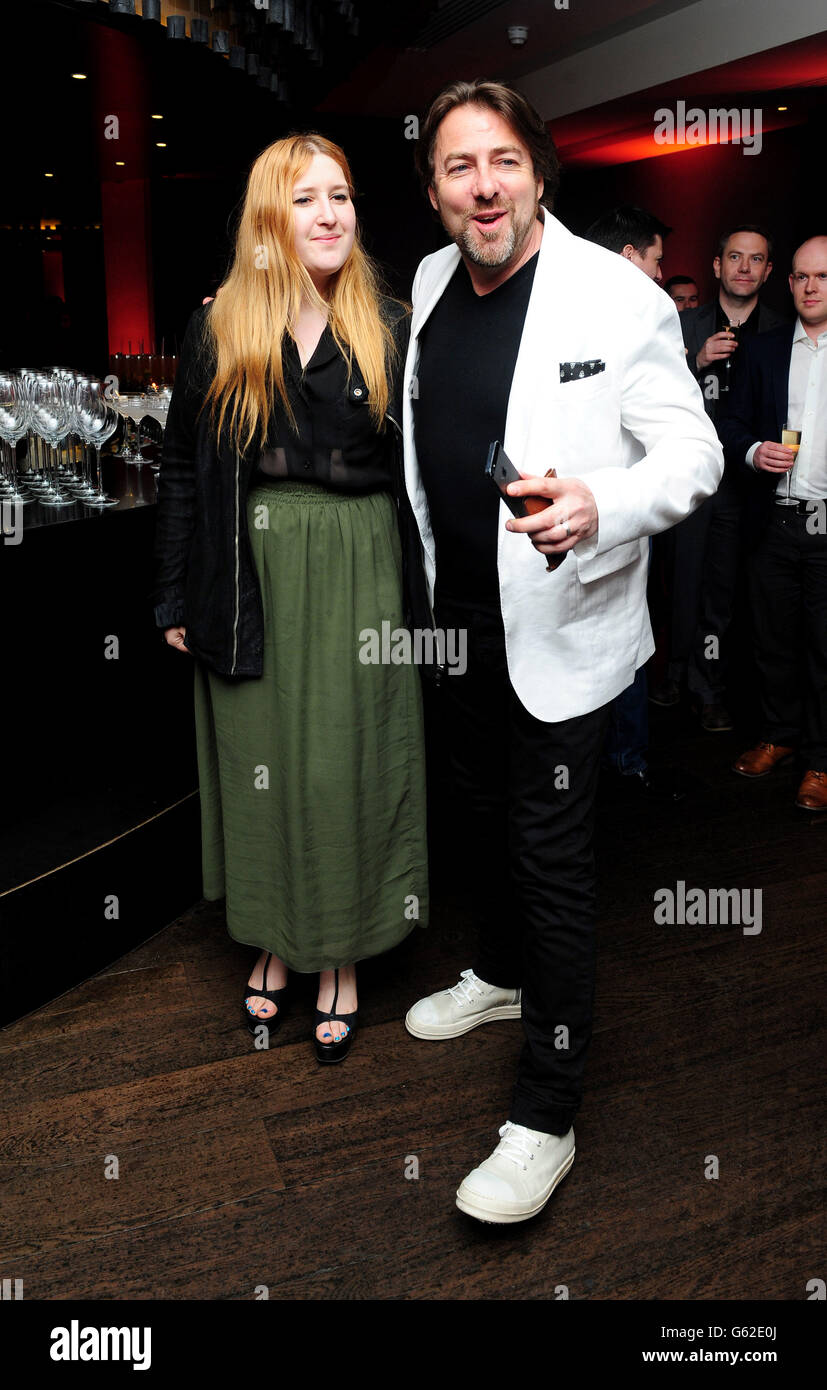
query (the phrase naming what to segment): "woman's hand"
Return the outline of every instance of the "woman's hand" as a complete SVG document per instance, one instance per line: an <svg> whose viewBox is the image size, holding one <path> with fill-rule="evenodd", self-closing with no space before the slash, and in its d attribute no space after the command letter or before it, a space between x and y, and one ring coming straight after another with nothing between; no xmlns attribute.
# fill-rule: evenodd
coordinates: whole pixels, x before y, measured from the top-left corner
<svg viewBox="0 0 827 1390"><path fill-rule="evenodd" d="M167 644L182 651L187 651L191 656L192 654L184 643L184 639L186 631L186 626L178 626L165 629L164 636Z"/></svg>

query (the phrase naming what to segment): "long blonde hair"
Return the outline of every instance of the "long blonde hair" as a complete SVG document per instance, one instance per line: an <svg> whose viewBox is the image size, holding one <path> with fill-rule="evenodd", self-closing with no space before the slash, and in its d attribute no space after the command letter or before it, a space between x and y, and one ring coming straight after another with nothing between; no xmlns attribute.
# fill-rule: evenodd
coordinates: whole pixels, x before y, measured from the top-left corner
<svg viewBox="0 0 827 1390"><path fill-rule="evenodd" d="M236 237L233 263L206 315L205 334L216 358L216 369L205 400L219 436L226 417L233 446L244 451L257 436L264 443L273 406L273 387L278 391L293 428L296 424L286 391L282 351L283 333L293 335L303 297L327 314L330 328L352 371L354 355L367 387L371 414L378 428L382 427L389 404L387 367L395 352L394 338L380 313L379 273L359 242L358 228L347 261L331 278L327 300L320 295L295 249L292 193L295 181L316 153L329 156L341 167L351 198L355 189L345 153L336 145L318 134L299 134L274 142L257 157L250 173Z"/></svg>

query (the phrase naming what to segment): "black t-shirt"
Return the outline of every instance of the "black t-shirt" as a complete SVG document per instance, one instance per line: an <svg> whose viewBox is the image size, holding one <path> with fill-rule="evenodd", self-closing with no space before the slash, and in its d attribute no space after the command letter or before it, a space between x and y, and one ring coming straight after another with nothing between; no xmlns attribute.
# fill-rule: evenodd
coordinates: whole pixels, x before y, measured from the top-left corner
<svg viewBox="0 0 827 1390"><path fill-rule="evenodd" d="M416 450L426 492L436 548L437 602L442 598L499 608L497 557L499 492L483 472L490 442L503 439L510 390L539 253L535 253L518 271L490 293L478 297L462 260L420 333L420 358L417 373L417 392L413 400Z"/></svg>
<svg viewBox="0 0 827 1390"><path fill-rule="evenodd" d="M370 415L367 390L361 378L354 374L348 386L348 366L327 324L310 359L302 369L297 347L290 335L285 335L282 351L286 387L299 432L292 429L280 397L276 395L266 440L251 478L252 487L271 478L309 481L343 492L390 490L393 486L390 426L378 433Z"/></svg>

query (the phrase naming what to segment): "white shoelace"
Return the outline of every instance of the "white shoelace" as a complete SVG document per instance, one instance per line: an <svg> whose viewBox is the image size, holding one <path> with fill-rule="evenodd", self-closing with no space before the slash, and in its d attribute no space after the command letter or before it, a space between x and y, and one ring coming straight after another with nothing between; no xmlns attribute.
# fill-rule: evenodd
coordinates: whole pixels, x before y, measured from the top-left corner
<svg viewBox="0 0 827 1390"><path fill-rule="evenodd" d="M479 988L479 983L471 968L462 972L460 982L455 986L449 988L448 992L456 1002L462 1005L470 1003L472 999L472 993L483 997L483 991Z"/></svg>
<svg viewBox="0 0 827 1390"><path fill-rule="evenodd" d="M530 1145L540 1149L542 1140L533 1139L524 1127L514 1125L512 1121L507 1121L499 1130L501 1141L497 1148L496 1152L509 1159L524 1170L527 1168L526 1159L533 1159L534 1156L530 1149ZM511 1148L517 1151L512 1153Z"/></svg>

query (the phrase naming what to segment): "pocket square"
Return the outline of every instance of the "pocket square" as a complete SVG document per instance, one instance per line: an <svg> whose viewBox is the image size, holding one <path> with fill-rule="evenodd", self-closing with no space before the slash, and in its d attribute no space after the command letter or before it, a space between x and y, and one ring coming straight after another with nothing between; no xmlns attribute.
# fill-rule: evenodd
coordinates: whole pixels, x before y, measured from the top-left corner
<svg viewBox="0 0 827 1390"><path fill-rule="evenodd" d="M560 382L565 383L584 378L593 376L605 371L606 366L605 361L597 359L582 361L573 361L560 363Z"/></svg>

